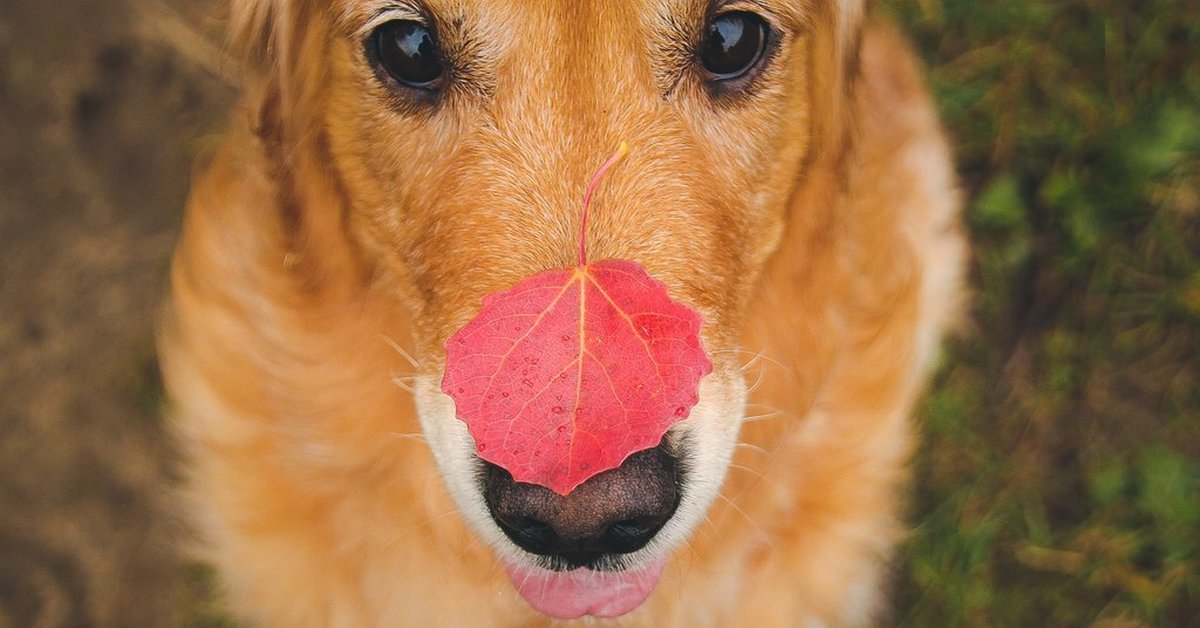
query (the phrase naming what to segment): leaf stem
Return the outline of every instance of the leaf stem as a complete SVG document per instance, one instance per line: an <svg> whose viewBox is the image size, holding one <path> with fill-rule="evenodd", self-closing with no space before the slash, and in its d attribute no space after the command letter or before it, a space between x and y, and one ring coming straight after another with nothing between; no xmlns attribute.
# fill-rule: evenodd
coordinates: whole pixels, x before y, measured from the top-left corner
<svg viewBox="0 0 1200 628"><path fill-rule="evenodd" d="M615 153L604 162L593 176L586 189L584 196L579 238L579 255L578 262L579 266L585 266L587 262L586 231L592 197L602 177L608 169L618 162L629 152L628 142L622 141Z"/></svg>

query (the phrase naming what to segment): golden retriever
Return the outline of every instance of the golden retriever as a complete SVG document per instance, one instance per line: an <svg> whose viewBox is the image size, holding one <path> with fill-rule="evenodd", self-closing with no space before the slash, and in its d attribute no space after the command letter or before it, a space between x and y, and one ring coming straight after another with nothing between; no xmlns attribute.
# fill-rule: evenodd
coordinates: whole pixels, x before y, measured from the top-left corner
<svg viewBox="0 0 1200 628"><path fill-rule="evenodd" d="M536 626L585 615L620 626L781 626L862 624L877 616L886 564L898 538L912 428L908 419L945 327L958 315L965 248L948 148L911 52L895 30L873 17L865 0L231 0L232 36L247 65L248 85L226 140L195 183L173 267L173 290L160 341L165 376L188 465L188 506L237 617L263 626ZM482 462L453 402L441 391L447 339L479 311L481 298L539 272L574 265L581 193L597 166L624 140L633 150L603 181L588 233L592 259L634 259L704 319L701 336L714 368L700 383L698 404L660 443L564 497L549 497ZM595 541L617 517L635 542ZM499 511L516 508L518 524Z"/></svg>

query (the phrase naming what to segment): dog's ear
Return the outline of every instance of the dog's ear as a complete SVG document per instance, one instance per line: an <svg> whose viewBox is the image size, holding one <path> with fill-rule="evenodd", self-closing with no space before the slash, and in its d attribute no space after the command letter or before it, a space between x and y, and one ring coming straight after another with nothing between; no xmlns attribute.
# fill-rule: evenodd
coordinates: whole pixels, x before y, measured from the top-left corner
<svg viewBox="0 0 1200 628"><path fill-rule="evenodd" d="M814 43L817 49L816 64L820 66L814 74L814 129L818 150L836 160L849 146L852 118L853 94L859 69L859 57L869 0L824 0L817 19L829 21L824 28L816 29L817 37Z"/></svg>
<svg viewBox="0 0 1200 628"><path fill-rule="evenodd" d="M227 5L229 18L229 39L231 48L247 70L255 74L269 71L271 67L277 65L280 50L278 45L281 40L286 41L286 32L283 32L291 0L229 0Z"/></svg>
<svg viewBox="0 0 1200 628"><path fill-rule="evenodd" d="M832 207L846 200L856 133L856 84L859 80L861 47L870 0L816 0L812 3L810 41L812 60L809 74L811 153L803 167L808 170L792 200L789 224L797 241L826 239L838 231L835 225L846 213L841 211L814 212L811 207ZM797 259L784 264L807 262Z"/></svg>
<svg viewBox="0 0 1200 628"><path fill-rule="evenodd" d="M324 84L324 60L322 55L326 24L320 19L322 8L313 0L228 0L230 46L245 68L246 89L257 118L254 125L262 134L287 133L279 124L284 119L290 124L307 124L305 113L314 111L314 97Z"/></svg>

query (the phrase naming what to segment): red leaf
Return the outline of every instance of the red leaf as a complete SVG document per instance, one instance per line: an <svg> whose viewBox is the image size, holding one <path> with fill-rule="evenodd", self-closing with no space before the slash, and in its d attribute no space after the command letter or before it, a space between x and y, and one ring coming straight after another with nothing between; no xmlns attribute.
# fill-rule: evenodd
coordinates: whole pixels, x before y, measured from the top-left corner
<svg viewBox="0 0 1200 628"><path fill-rule="evenodd" d="M609 260L588 266L586 243L589 205L602 175L628 152L625 142L598 170L585 190L580 226L578 267L541 272L506 291L485 296L480 314L447 341L443 390L454 399L458 416L475 439L479 456L508 470L517 481L540 484L564 495L595 474L617 467L631 454L657 445L671 425L685 418L698 399L699 380L713 369L698 336L702 320L695 310L671 300L665 285L651 278L639 263L623 260Z"/></svg>
<svg viewBox="0 0 1200 628"><path fill-rule="evenodd" d="M510 290L485 296L480 314L447 341L443 390L455 400L458 414L476 441L479 456L508 470L519 481L539 484L565 495L594 474L617 467L631 454L657 445L670 426L685 418L697 400L698 381L713 369L698 336L702 320L695 310L671 300L664 284L650 277L641 265L627 260L607 260L595 264L543 272L521 282Z"/></svg>

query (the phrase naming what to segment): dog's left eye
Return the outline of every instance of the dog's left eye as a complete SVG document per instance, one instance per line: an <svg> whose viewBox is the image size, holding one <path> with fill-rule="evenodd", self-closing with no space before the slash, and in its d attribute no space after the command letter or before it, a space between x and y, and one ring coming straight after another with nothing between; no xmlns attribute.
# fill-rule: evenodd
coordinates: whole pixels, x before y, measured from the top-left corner
<svg viewBox="0 0 1200 628"><path fill-rule="evenodd" d="M417 89L432 90L437 87L444 73L442 61L433 32L422 23L410 20L395 20L383 24L372 33L368 41L368 51L375 64L384 72L401 85Z"/></svg>
<svg viewBox="0 0 1200 628"><path fill-rule="evenodd" d="M707 25L698 58L711 81L730 81L750 74L760 63L765 55L769 32L769 28L763 18L753 13L744 11L733 11L714 16Z"/></svg>

